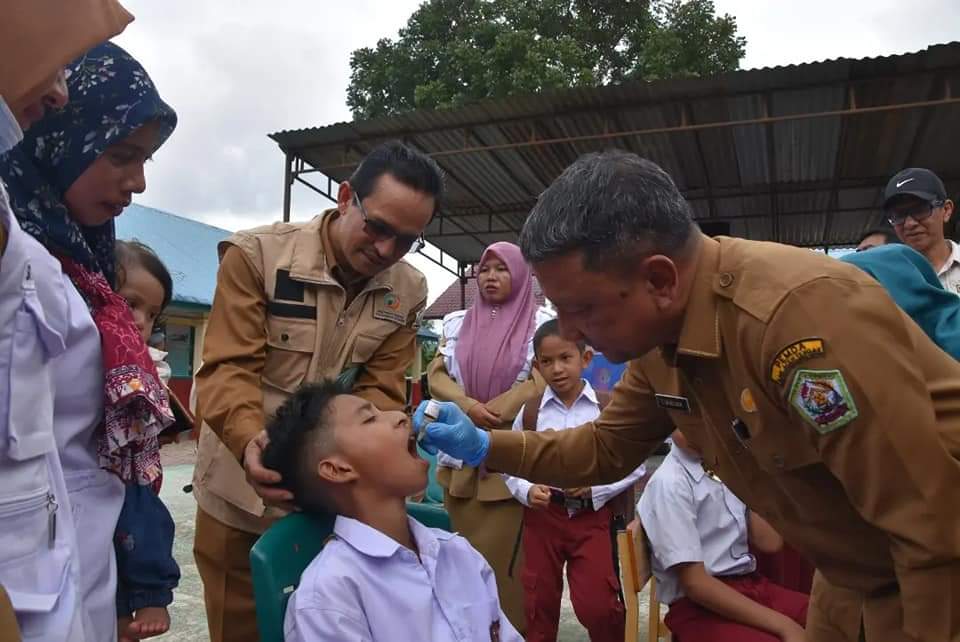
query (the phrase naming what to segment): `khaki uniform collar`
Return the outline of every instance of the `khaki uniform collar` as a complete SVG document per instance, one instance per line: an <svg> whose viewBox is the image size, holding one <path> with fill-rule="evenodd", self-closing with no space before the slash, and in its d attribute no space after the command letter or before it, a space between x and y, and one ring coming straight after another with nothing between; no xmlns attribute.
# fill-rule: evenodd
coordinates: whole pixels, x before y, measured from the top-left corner
<svg viewBox="0 0 960 642"><path fill-rule="evenodd" d="M336 285L347 287L335 278L334 274L338 267L336 258L329 236L329 224L340 214L336 208L331 208L302 226L296 233L290 272L291 278L300 281ZM368 280L360 290L393 289L390 280L391 266Z"/></svg>
<svg viewBox="0 0 960 642"><path fill-rule="evenodd" d="M703 236L697 265L695 270L692 287L679 339L676 347L670 350L664 349L665 356L671 356L670 352L680 355L711 358L720 358L721 346L719 324L719 298L716 292L717 286L728 287L732 281L731 275L719 273L720 259L720 243L712 238Z"/></svg>

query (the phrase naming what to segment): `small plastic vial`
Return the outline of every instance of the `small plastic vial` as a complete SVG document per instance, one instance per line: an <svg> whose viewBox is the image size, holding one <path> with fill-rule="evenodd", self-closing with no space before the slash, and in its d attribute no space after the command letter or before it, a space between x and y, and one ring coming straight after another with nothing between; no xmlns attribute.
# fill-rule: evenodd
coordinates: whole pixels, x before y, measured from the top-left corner
<svg viewBox="0 0 960 642"><path fill-rule="evenodd" d="M418 443L422 441L426 434L426 428L427 424L435 422L438 420L441 408L440 403L433 400L429 400L424 411L424 423L417 437Z"/></svg>

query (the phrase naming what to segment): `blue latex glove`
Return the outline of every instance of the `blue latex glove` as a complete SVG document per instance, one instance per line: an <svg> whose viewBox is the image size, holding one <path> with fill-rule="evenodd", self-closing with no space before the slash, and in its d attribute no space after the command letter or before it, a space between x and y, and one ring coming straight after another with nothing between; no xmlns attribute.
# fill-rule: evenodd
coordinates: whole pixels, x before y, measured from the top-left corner
<svg viewBox="0 0 960 642"><path fill-rule="evenodd" d="M489 450L490 438L487 432L476 427L466 414L453 402L440 402L440 412L436 422L424 426L425 420L424 414L427 402L421 402L413 416L413 428L418 437L418 442L423 449L432 454L440 450L455 458L463 460L466 465L475 467L484 461ZM423 438L419 439L421 431L425 431Z"/></svg>

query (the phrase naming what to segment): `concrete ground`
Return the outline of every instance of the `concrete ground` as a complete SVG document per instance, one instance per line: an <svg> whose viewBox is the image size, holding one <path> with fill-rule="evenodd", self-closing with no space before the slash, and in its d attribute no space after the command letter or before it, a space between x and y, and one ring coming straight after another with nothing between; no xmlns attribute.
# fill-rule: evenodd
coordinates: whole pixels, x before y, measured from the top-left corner
<svg viewBox="0 0 960 642"><path fill-rule="evenodd" d="M201 583L193 557L192 550L196 504L192 495L183 492L181 488L190 483L192 477L195 441L165 446L162 451L164 463L164 480L161 496L173 516L176 526L176 536L174 546L174 555L180 566L182 575L179 588L175 592L174 602L170 607L172 626L170 633L154 639L170 642L199 642L208 640ZM565 592L563 603L558 641L563 642L589 642L589 637L577 620L567 594ZM641 596L641 606L640 623L641 639L645 639L647 623L645 607L647 598L645 591Z"/></svg>

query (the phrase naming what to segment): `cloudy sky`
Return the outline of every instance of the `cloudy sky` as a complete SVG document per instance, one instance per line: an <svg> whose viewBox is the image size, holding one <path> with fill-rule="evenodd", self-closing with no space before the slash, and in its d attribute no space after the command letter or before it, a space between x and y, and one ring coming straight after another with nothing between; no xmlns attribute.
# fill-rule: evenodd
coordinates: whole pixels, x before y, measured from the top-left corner
<svg viewBox="0 0 960 642"><path fill-rule="evenodd" d="M266 134L281 130L320 126L351 119L345 102L351 50L374 45L379 38L394 37L421 0L161 0L121 0L138 19L116 40L144 64L163 96L179 113L180 126L148 168L148 189L137 202L232 230L273 222L282 216L282 154ZM714 0L719 12L732 13L748 43L743 68L791 64L838 57L862 57L908 52L956 39L960 16L960 3L955 0L806 0L802 2L754 0ZM304 188L294 189L293 219L306 219L327 206L327 201ZM432 300L453 279L418 256L413 261L428 274Z"/></svg>

